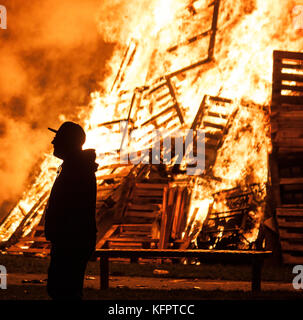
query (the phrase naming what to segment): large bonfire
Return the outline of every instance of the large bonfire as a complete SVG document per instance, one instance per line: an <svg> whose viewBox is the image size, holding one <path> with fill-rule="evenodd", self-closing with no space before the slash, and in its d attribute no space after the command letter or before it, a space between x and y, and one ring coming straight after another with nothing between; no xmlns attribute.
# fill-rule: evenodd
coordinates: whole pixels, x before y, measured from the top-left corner
<svg viewBox="0 0 303 320"><path fill-rule="evenodd" d="M117 42L116 49L110 62L111 74L103 84L106 92L92 92L90 106L79 113L79 121L83 123L87 134L86 148L95 148L98 156L97 161L101 168L109 163L109 155L121 147L121 134L117 134L119 121L113 130L99 124L122 119L129 119L129 108L132 96L127 94L151 85L169 77L171 85L176 89L178 104L185 120L180 126L180 131L190 128L204 95L219 96L234 101L230 113L237 107L237 111L227 137L219 150L212 170L213 175L221 179L211 179L202 173L193 180L193 194L191 206L200 208L197 212L190 208L188 220L201 226L213 200L212 195L218 191L253 184L266 184L268 180L268 153L271 151L268 116L271 97L273 50L299 51L303 49L302 31L293 25L295 1L289 0L278 1L270 0L244 0L240 1L224 0L220 1L219 12L216 30L212 29L214 11L219 1L197 0L160 0L138 1L128 1L124 9L131 5L137 7L136 16L125 23L118 10L105 21L99 21L100 29L106 37ZM31 211L36 214L25 230L24 235L28 234L42 216L49 192L56 175L56 168L60 163L50 154L46 154L36 181L28 189L0 228L0 241L6 241L13 234L25 215ZM141 136L145 134L142 125L150 115L157 113L157 104L153 104L155 109L151 113L150 106L152 101L142 99L131 119L136 130L136 135ZM256 227L262 216L262 209L255 211ZM255 241L258 232L253 232L245 237L250 241ZM210 49L209 38L215 31L215 45ZM129 147L133 150L140 149L135 142ZM125 103L118 103L121 99L122 91L125 96ZM223 210L225 203L223 198L220 204Z"/></svg>

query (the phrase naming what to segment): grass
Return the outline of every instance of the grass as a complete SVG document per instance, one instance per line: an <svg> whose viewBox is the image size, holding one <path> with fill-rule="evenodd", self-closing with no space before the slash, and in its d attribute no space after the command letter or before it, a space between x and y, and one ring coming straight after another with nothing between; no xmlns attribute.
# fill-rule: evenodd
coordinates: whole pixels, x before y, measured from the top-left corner
<svg viewBox="0 0 303 320"><path fill-rule="evenodd" d="M158 276L162 278L194 278L217 280L226 280L251 281L251 266L247 265L232 265L212 264L190 265L167 263L162 264L150 263L140 264L132 263L110 262L110 274L114 276L130 276L155 277L154 270L157 269L166 270L169 272ZM6 255L0 255L0 265L4 265L9 273L29 273L46 274L49 263L49 258L42 258L18 256ZM293 278L292 268L289 266L278 266L274 267L264 265L262 272L262 280L265 281L291 282ZM96 261L89 261L86 272L89 275L99 275L99 263Z"/></svg>

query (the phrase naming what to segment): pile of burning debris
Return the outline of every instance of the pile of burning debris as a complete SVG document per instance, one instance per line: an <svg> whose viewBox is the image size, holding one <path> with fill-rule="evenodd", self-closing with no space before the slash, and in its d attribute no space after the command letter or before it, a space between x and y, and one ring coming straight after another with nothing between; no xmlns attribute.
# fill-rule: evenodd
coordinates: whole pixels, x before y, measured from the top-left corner
<svg viewBox="0 0 303 320"><path fill-rule="evenodd" d="M222 96L222 87L214 94L210 94L211 71L219 67L214 58L216 38L219 32L221 44L223 38L218 29L220 1L181 1L185 6L177 12L178 28L184 32L170 38L170 44L163 49L160 45L172 26L162 27L153 38L153 48L148 55L143 51L145 42L131 39L123 56L109 93L105 98L96 93L92 95L93 110L89 120L85 119L88 136L88 147L97 148L99 167L97 174L98 187L96 216L98 228L98 239L97 248L166 248L185 249L191 247L226 249L260 249L267 245L264 241L264 227L274 230L272 221L274 212L271 204L271 179L268 160L271 146L270 135L270 108L268 104ZM44 217L43 212L56 171L57 162L48 154L42 165L40 174L34 184L0 226L0 237L3 251L44 255L49 253L49 245L45 240L43 230ZM201 25L210 26L201 31ZM199 159L203 159L203 165L199 165ZM140 79L144 85L137 85ZM233 27L232 23L224 28ZM145 75L143 80L139 72Z"/></svg>

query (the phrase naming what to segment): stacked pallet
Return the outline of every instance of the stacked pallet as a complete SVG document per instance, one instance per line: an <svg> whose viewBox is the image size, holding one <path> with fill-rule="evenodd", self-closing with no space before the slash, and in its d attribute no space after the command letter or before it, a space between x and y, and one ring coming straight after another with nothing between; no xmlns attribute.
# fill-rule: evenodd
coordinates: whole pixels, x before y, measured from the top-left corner
<svg viewBox="0 0 303 320"><path fill-rule="evenodd" d="M192 52L192 44L197 41L206 41L205 53L197 49L198 56L191 57L191 61L186 59L186 65L178 65L177 70L168 68L153 70L158 67L151 57L149 70L146 79L147 85L129 91L128 80L138 49L138 42L132 39L128 46L110 91L116 98L113 109L113 120L99 125L108 128L108 132L119 131L119 123L125 120L125 128L120 146L121 153L102 159L102 164L97 173L98 186L97 203L97 221L100 237L106 240L111 234L126 239L129 235L133 234L136 227L141 236L143 231L145 238L158 239L165 248L171 241L168 230L172 230L173 239L178 240L184 223L182 211L184 191L168 190L168 200L177 197L176 207L167 206L167 216L162 216L164 211L161 207L165 204L164 188L156 189L159 194L155 196L155 182L162 185L163 181L144 181L144 186L139 187L134 184L143 182L131 180L140 176L139 170L145 170L148 165L142 165L142 158L135 153L148 150L148 164L152 160L161 165L156 165L160 171L163 158L162 152L159 159L155 159L151 151L151 147L158 138L154 129L165 131L165 135L173 135L182 127L186 127L182 109L177 98L182 85L179 78L185 79L186 72L195 68L211 62L213 57L220 1L216 0L203 5L201 0L191 1L187 7L183 16L184 24L193 23L201 25L201 19L208 17L209 26L196 35L185 34L177 37L164 53L155 48L155 52L162 55L163 66L168 66L167 62L178 50L182 50L186 47ZM9 247L21 253L29 252L38 245L43 249L47 250L49 245L45 240L42 229L43 221L43 209L46 203L49 189L35 205L31 211L23 213L25 217L17 233L12 236L14 245ZM128 161L121 163L121 156L129 146L135 155L132 162ZM162 219L166 219L163 237L161 235L162 226L158 220ZM24 239L24 226L31 232ZM138 140L134 139L136 129L140 132ZM150 200L146 197L144 205L140 202L144 196L151 196ZM214 156L209 149L209 156L214 162ZM174 155L174 145L170 153ZM128 197L132 197L132 202L128 202ZM224 128L218 128L223 134ZM216 137L218 143L222 137ZM122 220L117 224L119 216ZM163 142L161 137L159 143Z"/></svg>
<svg viewBox="0 0 303 320"><path fill-rule="evenodd" d="M272 185L282 253L283 262L287 264L299 263L303 263L303 54L298 52L274 51L273 56L273 78L272 95L271 118L273 153L270 156L270 164Z"/></svg>
<svg viewBox="0 0 303 320"><path fill-rule="evenodd" d="M136 182L128 189L126 198L123 198L123 206L119 208L119 212L116 212L115 219L118 223L113 224L111 228L106 233L97 245L97 248L122 248L139 248L154 247L159 240L159 226L158 226L162 211L163 193L166 184L161 183L139 182L141 183Z"/></svg>

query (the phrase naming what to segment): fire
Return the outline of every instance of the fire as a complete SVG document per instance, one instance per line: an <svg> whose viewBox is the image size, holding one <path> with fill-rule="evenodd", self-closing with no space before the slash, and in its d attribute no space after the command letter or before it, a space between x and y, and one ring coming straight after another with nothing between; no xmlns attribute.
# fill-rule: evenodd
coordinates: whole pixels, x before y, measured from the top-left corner
<svg viewBox="0 0 303 320"><path fill-rule="evenodd" d="M219 151L213 171L216 176L222 178L220 182L214 180L209 182L206 177L196 177L194 184L189 220L201 226L212 202L212 194L221 190L238 186L247 183L266 183L268 175L267 157L271 147L268 134L269 126L266 114L260 106L268 109L271 97L272 67L273 50L301 51L303 46L302 30L294 29L292 22L295 1L281 0L221 1L220 5L214 52L214 59L189 70L173 75L176 71L196 62L207 58L208 43L205 35L201 35L211 23L212 2L205 0L152 0L147 7L135 1L130 1L128 5L138 7L134 25L130 23L133 29L127 36L128 43L124 38L125 34L121 30L131 28L119 21L120 25L112 27L118 34L108 32L107 37L122 40L109 64L113 74L104 81L107 93L91 92L90 114L85 110L78 115L83 120L87 134L87 141L84 148L96 148L100 167L105 166L120 147L119 122L111 128L99 124L121 119L127 119L131 98L127 98L125 104L120 104L117 110L117 104L121 99L121 89L127 94L142 86L149 86L163 76L169 76L177 94L177 99L184 117L183 129L189 128L205 94L232 99L239 110L234 120L230 133ZM51 155L46 155L41 167L41 173L11 213L5 224L0 227L0 240L5 241L16 230L22 219L49 190L56 175L54 168L59 164ZM147 119L150 102L143 99L135 117L134 126L138 128L137 135L144 135L139 126ZM32 226L42 213L46 201L42 201L31 221ZM262 213L258 208L255 220L260 221ZM185 42L195 35L200 35L194 42ZM258 236L254 233L247 238L252 242ZM192 212L196 204L200 205L200 212ZM100 29L104 32L104 24L100 20ZM242 101L250 101L247 106ZM136 150L136 144L131 147ZM29 226L26 231L31 231Z"/></svg>

